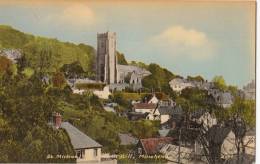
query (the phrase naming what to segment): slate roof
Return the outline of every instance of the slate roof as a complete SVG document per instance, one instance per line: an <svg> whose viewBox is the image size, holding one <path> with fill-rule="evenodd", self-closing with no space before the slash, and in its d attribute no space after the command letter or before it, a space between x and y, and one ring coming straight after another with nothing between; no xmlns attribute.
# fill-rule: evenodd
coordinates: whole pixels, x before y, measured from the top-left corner
<svg viewBox="0 0 260 164"><path fill-rule="evenodd" d="M207 112L205 109L199 109L191 113L191 118L196 118L196 119L200 118L203 114Z"/></svg>
<svg viewBox="0 0 260 164"><path fill-rule="evenodd" d="M179 106L174 106L176 107L170 106L160 106L159 105L158 110L161 115L181 115L182 113L183 112L181 107Z"/></svg>
<svg viewBox="0 0 260 164"><path fill-rule="evenodd" d="M141 143L144 150L147 155L151 155L159 153L160 149L167 144L168 144L172 143L173 139L174 138L168 137L162 137L158 138L154 138L140 139L140 143Z"/></svg>
<svg viewBox="0 0 260 164"><path fill-rule="evenodd" d="M149 113L148 112L144 113L136 112L129 112L128 111L127 116L129 120L134 120L145 119L148 115Z"/></svg>
<svg viewBox="0 0 260 164"><path fill-rule="evenodd" d="M119 133L118 135L121 142L120 141L120 145L130 145L134 144L134 145L138 143L138 139L134 137L130 134Z"/></svg>
<svg viewBox="0 0 260 164"><path fill-rule="evenodd" d="M133 105L134 109L155 109L157 105L152 103L147 104L149 103L136 103Z"/></svg>
<svg viewBox="0 0 260 164"><path fill-rule="evenodd" d="M66 130L70 138L72 145L74 149L89 148L93 148L102 147L102 145L101 145L79 130L71 124L68 122L62 122L61 127Z"/></svg>
<svg viewBox="0 0 260 164"><path fill-rule="evenodd" d="M147 70L146 69L135 66L129 65L122 65L118 64L117 67L117 68L119 72L123 72L127 73L136 72L138 74L142 74L144 76L150 75L152 73Z"/></svg>

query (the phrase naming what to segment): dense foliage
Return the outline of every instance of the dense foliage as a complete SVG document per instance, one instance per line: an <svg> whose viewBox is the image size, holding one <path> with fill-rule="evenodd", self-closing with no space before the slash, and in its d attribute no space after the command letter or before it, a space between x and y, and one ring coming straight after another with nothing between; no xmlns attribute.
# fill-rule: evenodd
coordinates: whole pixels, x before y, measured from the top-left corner
<svg viewBox="0 0 260 164"><path fill-rule="evenodd" d="M118 64L124 65L128 65L127 60L125 58L124 54L119 52L117 52L117 58Z"/></svg>
<svg viewBox="0 0 260 164"><path fill-rule="evenodd" d="M56 130L47 124L53 111L57 109L54 97L48 93L41 80L36 74L30 78L27 77L20 73L14 76L10 73L4 73L0 78L0 139L0 162L56 162L72 162L76 159L47 159L47 155L74 155L74 152L67 134L62 130Z"/></svg>

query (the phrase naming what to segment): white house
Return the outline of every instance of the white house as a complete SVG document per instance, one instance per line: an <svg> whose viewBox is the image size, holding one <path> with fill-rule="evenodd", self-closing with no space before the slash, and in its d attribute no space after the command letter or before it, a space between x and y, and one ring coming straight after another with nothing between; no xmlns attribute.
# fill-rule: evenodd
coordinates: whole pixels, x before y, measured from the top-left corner
<svg viewBox="0 0 260 164"><path fill-rule="evenodd" d="M160 120L161 125L162 124L166 123L169 119L173 117L173 115L179 115L182 111L182 109L178 106L159 106L154 110L153 114L154 120Z"/></svg>
<svg viewBox="0 0 260 164"><path fill-rule="evenodd" d="M102 89L104 90L99 91L101 90L93 90L93 94L97 96L102 99L108 99L109 97L110 94L111 96L111 92L109 90L109 86L106 86Z"/></svg>
<svg viewBox="0 0 260 164"><path fill-rule="evenodd" d="M71 124L68 122L62 122L61 124L61 128L65 129L71 141L71 143L76 153L77 158L76 162L79 163L100 163L101 161L101 151L102 145L101 145L79 130Z"/></svg>
<svg viewBox="0 0 260 164"><path fill-rule="evenodd" d="M140 113L138 114L146 114L145 117L146 119L150 120L154 120L153 114L157 106L157 104L151 103L134 103L133 106L133 110L136 114Z"/></svg>
<svg viewBox="0 0 260 164"><path fill-rule="evenodd" d="M176 78L172 79L169 83L169 84L173 91L180 92L184 89L186 88L193 87L195 86L190 82L185 79L179 78Z"/></svg>
<svg viewBox="0 0 260 164"><path fill-rule="evenodd" d="M195 111L191 116L191 120L197 123L198 124L202 124L205 129L207 130L212 127L212 126L217 124L217 120L213 112L211 115L208 111L201 110L197 110L199 111Z"/></svg>
<svg viewBox="0 0 260 164"><path fill-rule="evenodd" d="M158 99L155 95L155 93L152 98L148 101L149 105L150 103L157 104L158 104L159 100Z"/></svg>
<svg viewBox="0 0 260 164"><path fill-rule="evenodd" d="M224 141L221 147L221 153L223 158L226 159L230 159L236 156L237 152L235 137L235 135L233 131L231 129ZM255 148L256 140L255 131L248 131L243 138L243 144L245 148L245 154L253 156L255 156L256 146Z"/></svg>
<svg viewBox="0 0 260 164"><path fill-rule="evenodd" d="M156 104L150 103L151 104L145 103L135 103L133 106L133 108L134 112L139 113L153 113L157 106Z"/></svg>

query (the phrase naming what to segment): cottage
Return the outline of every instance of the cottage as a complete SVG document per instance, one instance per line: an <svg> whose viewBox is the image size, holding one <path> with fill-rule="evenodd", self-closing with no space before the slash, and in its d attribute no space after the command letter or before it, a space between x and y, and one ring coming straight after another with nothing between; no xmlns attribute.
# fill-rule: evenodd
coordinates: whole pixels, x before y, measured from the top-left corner
<svg viewBox="0 0 260 164"><path fill-rule="evenodd" d="M152 103L135 103L133 106L133 108L134 112L141 113L149 113L149 114L154 112L155 108L156 110L157 105Z"/></svg>
<svg viewBox="0 0 260 164"><path fill-rule="evenodd" d="M154 110L153 115L153 116L155 120L160 120L161 124L165 123L171 118L175 115L179 115L182 114L182 108L179 106L159 106Z"/></svg>
<svg viewBox="0 0 260 164"><path fill-rule="evenodd" d="M252 80L250 83L243 87L244 98L247 100L255 100L256 92L256 87L255 80Z"/></svg>
<svg viewBox="0 0 260 164"><path fill-rule="evenodd" d="M159 154L162 147L167 144L171 144L173 142L173 138L169 137L161 137L157 138L152 138L140 139L137 145L137 154L142 155L140 154L147 155L152 155Z"/></svg>
<svg viewBox="0 0 260 164"><path fill-rule="evenodd" d="M77 163L81 162L86 163L86 162L95 163L99 163L101 160L101 151L102 145L101 145L82 132L68 122L62 122L61 124L61 128L65 129L71 141L73 147L76 153L77 159Z"/></svg>
<svg viewBox="0 0 260 164"><path fill-rule="evenodd" d="M154 93L152 97L148 102L149 104L153 103L151 104L156 104L160 101L159 100Z"/></svg>
<svg viewBox="0 0 260 164"><path fill-rule="evenodd" d="M228 108L233 104L233 100L234 98L230 92L225 92L221 91L218 89L210 89L209 91L208 89L208 94L212 96L214 99L216 104L224 108Z"/></svg>
<svg viewBox="0 0 260 164"><path fill-rule="evenodd" d="M172 79L169 83L169 84L173 91L180 92L184 89L187 88L194 87L194 85L192 83L185 79L179 78L176 78Z"/></svg>
<svg viewBox="0 0 260 164"><path fill-rule="evenodd" d="M191 114L191 116L190 116L192 121L198 124L201 124L205 129L206 130L207 130L212 127L212 126L217 124L217 120L214 114L215 113L211 113L211 115L208 111L201 109L200 109L196 111Z"/></svg>
<svg viewBox="0 0 260 164"><path fill-rule="evenodd" d="M109 97L110 94L111 96L111 92L109 90L109 86L106 86L102 89L104 90L99 91L101 90L94 90L93 93L95 95L102 99L108 99Z"/></svg>

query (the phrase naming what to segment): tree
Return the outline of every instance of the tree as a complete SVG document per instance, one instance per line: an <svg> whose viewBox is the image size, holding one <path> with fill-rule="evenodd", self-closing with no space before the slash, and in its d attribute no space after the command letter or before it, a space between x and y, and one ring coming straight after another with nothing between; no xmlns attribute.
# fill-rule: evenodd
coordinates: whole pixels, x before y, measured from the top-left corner
<svg viewBox="0 0 260 164"><path fill-rule="evenodd" d="M124 65L128 65L128 64L123 53L121 53L117 52L116 55L117 53L117 58L118 64Z"/></svg>
<svg viewBox="0 0 260 164"><path fill-rule="evenodd" d="M42 83L40 76L36 74L29 78L25 78L23 75L19 74L13 77L5 79L8 83L0 83L0 125L0 132L1 136L0 145L1 149L0 153L1 155L0 160L6 162L61 162L66 160L62 159L57 159L50 161L46 158L49 153L56 154L63 154L74 155L74 151L70 142L63 131L55 130L48 125L47 124L53 111L57 109L57 105L54 98L45 91L46 89ZM68 162L72 162L76 159L67 159Z"/></svg>
<svg viewBox="0 0 260 164"><path fill-rule="evenodd" d="M204 82L204 78L202 76L198 75L199 76L193 76L195 77L189 76L188 75L187 80L191 81Z"/></svg>
<svg viewBox="0 0 260 164"><path fill-rule="evenodd" d="M11 74L12 65L12 61L7 58L4 56L0 56L0 74L2 75L6 73L9 74Z"/></svg>
<svg viewBox="0 0 260 164"><path fill-rule="evenodd" d="M64 73L58 72L57 72L53 75L52 80L52 82L54 87L63 88L65 86L66 82L65 78L63 74Z"/></svg>
<svg viewBox="0 0 260 164"><path fill-rule="evenodd" d="M213 83L214 81L215 86L222 90L226 90L227 88L226 83L223 77L224 76L215 76L212 80Z"/></svg>
<svg viewBox="0 0 260 164"><path fill-rule="evenodd" d="M86 74L86 73L81 66L79 62L74 62L70 64L64 64L60 69L61 72L63 72L66 78L81 78L85 76Z"/></svg>

